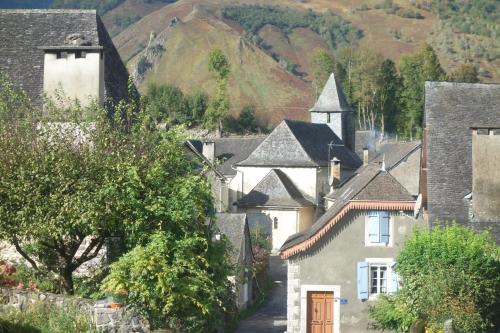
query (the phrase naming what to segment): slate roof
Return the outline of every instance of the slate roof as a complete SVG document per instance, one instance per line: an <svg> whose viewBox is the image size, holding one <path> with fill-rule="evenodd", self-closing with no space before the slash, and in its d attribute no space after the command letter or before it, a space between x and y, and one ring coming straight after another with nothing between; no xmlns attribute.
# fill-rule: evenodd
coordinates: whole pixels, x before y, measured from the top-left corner
<svg viewBox="0 0 500 333"><path fill-rule="evenodd" d="M351 201L384 201L393 202L402 201L406 202L415 200L401 184L389 173L380 170L380 167L374 164L367 164L358 169L350 179L345 182L342 186L327 196L329 200L333 200L333 204L312 226L305 230L289 237L280 250L283 251L308 239L314 235L334 217Z"/></svg>
<svg viewBox="0 0 500 333"><path fill-rule="evenodd" d="M332 73L324 87L320 96L313 107L308 111L313 112L348 112L352 110L347 102L343 92L340 85L335 77L334 73Z"/></svg>
<svg viewBox="0 0 500 333"><path fill-rule="evenodd" d="M437 82L425 82L425 111L424 118L426 142L425 158L427 162L427 204L424 203L427 208L430 222L438 220L456 221L467 224L469 220L469 202L463 198L472 191L472 127L493 127L500 128L500 84L480 84ZM500 239L500 222L485 224L497 229L497 239Z"/></svg>
<svg viewBox="0 0 500 333"><path fill-rule="evenodd" d="M245 233L248 232L248 227L247 218L246 214L242 213L216 213L216 225L220 232L227 237L230 242L232 246L232 250L230 252L230 259L232 264L235 265L239 263L241 253L245 245L244 243L246 239Z"/></svg>
<svg viewBox="0 0 500 333"><path fill-rule="evenodd" d="M215 145L215 154L216 160L221 164L217 165L217 170L225 176L231 176L236 175L236 171L232 166L248 157L253 150L265 139L265 136L261 136L257 137L233 137L214 139ZM203 152L203 143L199 140L189 140L192 144L201 155Z"/></svg>
<svg viewBox="0 0 500 333"><path fill-rule="evenodd" d="M305 198L289 178L280 170L276 169L272 169L249 193L240 199L237 203L239 207L288 207L293 208L314 206L313 202Z"/></svg>
<svg viewBox="0 0 500 333"><path fill-rule="evenodd" d="M341 140L330 128L327 124L319 124L306 122L287 120L283 120L263 142L250 154L248 158L236 164L243 166L268 166L307 167L324 166L329 163L329 158L337 157L341 161L344 168L355 169L359 167L362 163L358 156L346 147ZM333 143L330 153L329 152L329 143Z"/></svg>
<svg viewBox="0 0 500 333"><path fill-rule="evenodd" d="M370 162L380 164L385 161L386 170L390 170L396 166L409 155L419 148L421 147L421 141L415 140L416 141L404 142L388 142L384 143L374 152L370 152Z"/></svg>
<svg viewBox="0 0 500 333"><path fill-rule="evenodd" d="M6 72L17 87L25 90L35 106L42 107L43 100L44 48L63 47L68 47L65 42L68 35L77 33L83 35L89 47L96 48L100 46L104 48L105 74L105 96L114 99L119 99L127 95L127 84L128 74L112 41L95 10L57 10L53 9L47 10L36 9L24 10L12 10L0 9L0 70Z"/></svg>

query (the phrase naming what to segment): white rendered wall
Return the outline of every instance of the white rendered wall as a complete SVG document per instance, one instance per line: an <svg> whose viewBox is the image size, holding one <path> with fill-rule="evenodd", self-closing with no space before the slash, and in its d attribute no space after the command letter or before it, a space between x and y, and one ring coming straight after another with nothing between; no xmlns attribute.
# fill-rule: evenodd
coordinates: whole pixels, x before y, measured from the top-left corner
<svg viewBox="0 0 500 333"><path fill-rule="evenodd" d="M272 245L273 251L278 251L288 237L298 232L299 220L298 221L299 215L296 209L285 210L263 209L255 209L250 209L247 211L252 213L259 212L265 214L269 219L271 224L272 238ZM278 228L274 228L274 219L277 218Z"/></svg>
<svg viewBox="0 0 500 333"><path fill-rule="evenodd" d="M56 92L62 89L64 96L72 99L77 98L83 106L87 105L91 100L97 100L102 104L104 97L104 63L100 56L100 52L87 52L85 58L75 58L75 52L68 52L66 57L57 59L57 53L45 53L44 66L44 91L48 97L53 97Z"/></svg>

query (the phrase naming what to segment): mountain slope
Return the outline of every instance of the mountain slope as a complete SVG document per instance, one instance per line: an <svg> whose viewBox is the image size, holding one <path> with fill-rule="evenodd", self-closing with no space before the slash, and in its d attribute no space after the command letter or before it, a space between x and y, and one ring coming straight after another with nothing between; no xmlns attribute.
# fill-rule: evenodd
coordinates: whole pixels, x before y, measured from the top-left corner
<svg viewBox="0 0 500 333"><path fill-rule="evenodd" d="M191 6L192 10L175 24L171 24L170 16L162 14L160 10L150 15L160 16L168 23L162 31L155 30L156 38L152 39L151 45L160 45L163 49L154 61L153 69L145 73L144 81L139 85L143 91L149 82L175 84L185 91L190 92L201 89L211 93L214 87L214 75L208 72L207 52L214 47L222 49L228 57L231 64L231 72L228 88L232 103L232 109L235 113L248 104L255 105L260 119L266 122L275 123L284 118L307 119L307 109L310 103L310 85L296 76L280 67L278 63L260 49L245 40L240 33L212 15L209 8L201 6ZM136 37L131 43L126 32L119 35L117 41L124 58L131 57L128 66L132 73L142 57L144 53L134 54L136 42L148 44L146 33L140 34L133 26L130 32ZM184 13L186 7L179 5L175 11L168 12ZM152 17L147 17L147 22L151 21Z"/></svg>

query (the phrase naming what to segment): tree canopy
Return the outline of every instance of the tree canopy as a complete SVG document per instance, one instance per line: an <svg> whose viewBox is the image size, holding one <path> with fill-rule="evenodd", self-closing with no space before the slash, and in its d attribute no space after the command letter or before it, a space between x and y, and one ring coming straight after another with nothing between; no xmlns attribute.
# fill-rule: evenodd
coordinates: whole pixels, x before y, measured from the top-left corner
<svg viewBox="0 0 500 333"><path fill-rule="evenodd" d="M494 324L498 325L498 310L500 306L500 249L488 232L479 233L464 227L455 225L445 228L435 228L431 231L425 230L416 230L406 242L397 259L396 269L401 281L401 288L395 295L381 296L369 313L375 321L375 327L381 330L394 330L398 332L408 332L410 326L418 320L422 321L430 332L439 331L445 320L452 319L457 330L467 332L483 332Z"/></svg>

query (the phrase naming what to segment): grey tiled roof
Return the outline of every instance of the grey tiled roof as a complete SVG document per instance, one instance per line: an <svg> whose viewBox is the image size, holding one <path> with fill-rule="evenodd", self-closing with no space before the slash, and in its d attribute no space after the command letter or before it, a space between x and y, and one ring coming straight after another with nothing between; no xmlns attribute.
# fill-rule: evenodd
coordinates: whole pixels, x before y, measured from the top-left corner
<svg viewBox="0 0 500 333"><path fill-rule="evenodd" d="M436 82L425 82L425 114L424 119L426 131L427 187L427 207L431 224L436 219L469 223L469 202L463 198L472 191L472 127L493 127L500 128L500 84L479 84ZM497 221L492 226L498 225Z"/></svg>
<svg viewBox="0 0 500 333"><path fill-rule="evenodd" d="M82 34L91 46L100 46L104 47L105 67L105 92L107 97L118 99L127 95L127 84L128 74L110 37L95 10L0 10L0 70L6 72L17 87L25 90L35 106L41 107L43 100L43 88L44 54L42 47L64 46L67 35L76 33Z"/></svg>
<svg viewBox="0 0 500 333"><path fill-rule="evenodd" d="M306 199L287 176L281 171L276 169L272 169L250 192L239 200L237 204L241 207L305 207L314 205L310 200Z"/></svg>
<svg viewBox="0 0 500 333"><path fill-rule="evenodd" d="M332 131L328 125L297 121L287 120L283 120L273 131L250 155L249 157L238 164L245 166L271 166L306 167L323 166L328 164L329 158L337 157L342 163L343 168L355 169L361 165L361 161L358 156L346 147L337 135ZM334 143L329 154L329 143Z"/></svg>
<svg viewBox="0 0 500 333"><path fill-rule="evenodd" d="M225 175L236 175L236 170L231 166L247 158L250 154L266 137L262 136L261 137L237 138L225 138L215 139L215 154L217 159L220 163L218 166L218 170Z"/></svg>
<svg viewBox="0 0 500 333"><path fill-rule="evenodd" d="M245 245L244 243L247 238L245 237L245 233L248 232L247 216L243 213L217 213L216 216L216 225L220 232L227 237L231 244L232 248L230 252L231 263L234 265L239 263L241 252Z"/></svg>
<svg viewBox="0 0 500 333"><path fill-rule="evenodd" d="M216 167L219 172L226 176L231 176L236 174L236 170L232 168L235 164L247 158L250 154L265 138L265 136L261 136L257 137L253 136L254 137L233 137L214 139L215 147L215 157L219 164ZM201 154L203 154L203 144L201 140L188 140L196 149Z"/></svg>
<svg viewBox="0 0 500 333"><path fill-rule="evenodd" d="M308 111L323 112L341 112L352 111L352 110L347 102L340 85L335 77L334 73L332 73L329 78L323 89L321 94L314 106Z"/></svg>
<svg viewBox="0 0 500 333"><path fill-rule="evenodd" d="M380 164L385 160L385 166L387 170L389 170L396 166L409 155L417 149L421 147L421 141L415 140L416 141L404 142L388 142L384 143L378 148L376 152L370 152L370 162Z"/></svg>
<svg viewBox="0 0 500 333"><path fill-rule="evenodd" d="M411 201L415 200L408 192L390 173L381 171L378 165L373 164L369 164L363 166L357 170L355 174L339 188L328 195L327 198L333 201L332 205L312 226L305 230L289 237L282 247L281 251L285 250L308 239L314 235L344 208L348 202L353 200L400 201Z"/></svg>

